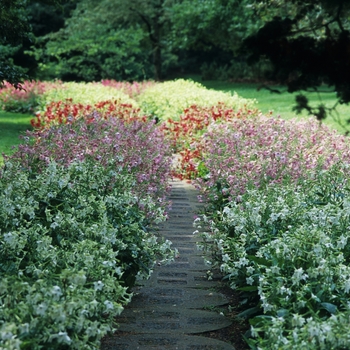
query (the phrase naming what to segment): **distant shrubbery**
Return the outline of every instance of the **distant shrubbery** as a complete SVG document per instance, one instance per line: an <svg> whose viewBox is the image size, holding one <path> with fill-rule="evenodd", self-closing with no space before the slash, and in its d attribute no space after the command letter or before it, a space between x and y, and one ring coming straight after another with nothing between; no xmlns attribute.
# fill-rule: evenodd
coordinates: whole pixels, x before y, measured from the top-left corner
<svg viewBox="0 0 350 350"><path fill-rule="evenodd" d="M245 99L236 94L232 95L231 94L207 89L199 83L179 79L179 80L160 83L153 86L146 90L138 96L137 100L142 111L147 114L165 121L169 119L178 120L185 109L194 105L200 107L211 107L221 103L227 107L237 110L245 108L254 108L254 101Z"/></svg>

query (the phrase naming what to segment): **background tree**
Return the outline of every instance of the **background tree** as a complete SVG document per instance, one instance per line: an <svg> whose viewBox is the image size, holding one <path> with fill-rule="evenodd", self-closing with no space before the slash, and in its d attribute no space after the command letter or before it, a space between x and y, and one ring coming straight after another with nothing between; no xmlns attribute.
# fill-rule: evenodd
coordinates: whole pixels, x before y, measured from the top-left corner
<svg viewBox="0 0 350 350"><path fill-rule="evenodd" d="M68 78L68 71L75 80L97 80L103 78L125 79L129 80L153 77L157 80L161 79L164 61L174 59L168 49L167 38L170 23L169 8L172 4L173 0L134 0L130 1L118 0L81 0L73 12L72 17L66 20L65 27L58 32L49 34L40 40L41 46L37 47L35 51L36 57L46 57L46 66L56 65L56 72ZM153 75L149 70L151 64L153 68Z"/></svg>
<svg viewBox="0 0 350 350"><path fill-rule="evenodd" d="M27 20L25 3L21 0L3 0L0 4L0 30L1 34L0 41L0 83L5 80L9 81L17 85L23 77L23 70L15 66L12 59L10 58L14 51L14 47L20 45L23 39L29 37L29 30L30 28Z"/></svg>
<svg viewBox="0 0 350 350"><path fill-rule="evenodd" d="M237 73L234 68L238 67L244 58L238 51L243 39L258 30L261 23L260 18L254 15L255 11L251 5L252 0L183 0L173 5L172 10L172 44L177 50L181 50L187 52L187 57L194 60L194 64L191 68L195 65L202 68L203 77L214 79L217 78L232 78ZM242 71L241 67L237 68ZM220 75L220 71L224 73Z"/></svg>
<svg viewBox="0 0 350 350"><path fill-rule="evenodd" d="M52 76L58 76L64 79L85 80L98 80L102 78L110 78L131 80L149 78L162 79L177 71L199 72L198 68L204 64L230 65L236 51L242 39L258 28L258 21L251 16L253 10L249 5L251 0L128 0L80 0L71 17L66 20L64 28L55 33L51 33L39 40L34 53L37 60L41 60L47 75L51 70Z"/></svg>
<svg viewBox="0 0 350 350"><path fill-rule="evenodd" d="M16 55L21 48L23 43L31 43L34 41L34 37L30 23L30 15L28 9L31 3L29 0L1 0L0 5L0 30L1 34L0 41L0 83L6 80L16 86L26 77L26 69L16 62ZM38 1L42 4L59 6L60 0L44 0Z"/></svg>
<svg viewBox="0 0 350 350"><path fill-rule="evenodd" d="M350 25L349 21L350 9L350 0L316 0L310 1L292 0L279 0L267 1L255 1L254 9L259 16L265 19L264 25L254 34L245 40L243 46L250 62L255 62L262 57L269 59L272 64L273 69L267 79L277 81L286 86L289 92L313 90L318 91L326 86L329 90L337 93L338 103L350 103ZM316 115L319 120L323 119L336 108L336 105L331 108L326 108L322 103L318 106L310 106L306 97L301 94L296 97L297 104L295 109L298 113L305 108L310 114Z"/></svg>

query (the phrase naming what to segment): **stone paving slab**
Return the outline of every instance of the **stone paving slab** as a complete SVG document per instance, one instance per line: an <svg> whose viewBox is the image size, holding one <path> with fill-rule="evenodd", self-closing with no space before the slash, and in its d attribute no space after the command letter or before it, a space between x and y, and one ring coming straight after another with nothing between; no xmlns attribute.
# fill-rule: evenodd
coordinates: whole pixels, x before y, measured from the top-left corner
<svg viewBox="0 0 350 350"><path fill-rule="evenodd" d="M155 308L156 306L161 307L169 307L169 309L180 308L184 313L186 309L195 309L222 306L227 304L227 300L224 295L208 290L189 288L184 288L180 285L178 286L167 286L151 288L144 288L140 290L140 292L133 297L132 306L133 309L144 308Z"/></svg>
<svg viewBox="0 0 350 350"><path fill-rule="evenodd" d="M173 262L165 265L156 266L149 280L145 281L139 281L139 285L133 289L134 295L131 302L116 320L119 325L118 331L115 336L105 338L102 343L102 350L168 349L195 350L235 350L231 344L197 335L202 333L218 330L229 326L232 322L224 316L215 311L216 307L225 306L228 302L224 295L215 291L218 282L207 280L206 275L208 268L196 244L201 238L194 234L193 221L201 206L197 199L197 193L192 185L184 181L175 180L171 183L172 191L170 198L172 202L172 209L169 213L169 219L156 228L159 235L173 242L173 247L178 249L179 255Z"/></svg>
<svg viewBox="0 0 350 350"><path fill-rule="evenodd" d="M170 269L166 271L161 271L155 274L153 278L156 279L157 285L166 285L179 284L183 285L187 287L196 288L211 288L214 284L210 281L208 281L206 270L204 271L196 271L190 270L192 271L179 272L175 269L174 271Z"/></svg>
<svg viewBox="0 0 350 350"><path fill-rule="evenodd" d="M140 334L143 333L169 334L174 333L191 334L212 331L229 326L231 322L223 316L215 312L184 308L179 308L179 306L170 305L168 308L161 307L147 308L128 309L123 312L123 317L120 317L119 321L121 322L119 329L120 331L133 332L136 328Z"/></svg>
<svg viewBox="0 0 350 350"><path fill-rule="evenodd" d="M146 350L235 350L231 345L221 341L205 337L188 335L177 336L173 334L169 335L162 334L155 338L153 334L127 334L122 336L118 335L109 338L104 344L111 349L113 348L119 350L133 350L137 349Z"/></svg>

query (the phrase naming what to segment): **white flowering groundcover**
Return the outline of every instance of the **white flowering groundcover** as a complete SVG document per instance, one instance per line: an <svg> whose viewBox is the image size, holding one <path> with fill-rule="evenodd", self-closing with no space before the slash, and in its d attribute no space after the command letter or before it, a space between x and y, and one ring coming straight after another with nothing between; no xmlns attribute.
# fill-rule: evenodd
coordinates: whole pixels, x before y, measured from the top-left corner
<svg viewBox="0 0 350 350"><path fill-rule="evenodd" d="M136 275L148 277L156 260L170 260L173 256L169 241L159 241L156 235L147 229L147 212L153 212L153 223L165 220L164 214L152 197L146 194L141 198L137 198L132 190L136 183L135 177L123 169L117 170L113 161L109 167L87 159L67 166L59 165L53 161L38 172L29 171L16 162L8 161L0 171L0 350L29 349L98 349L101 338L115 327L114 318L122 312L123 308L130 300L131 295L128 287L133 285Z"/></svg>
<svg viewBox="0 0 350 350"><path fill-rule="evenodd" d="M210 251L214 247L217 259L210 262L218 265L230 283L232 288L241 292L251 307L243 312L241 316L249 316L251 325L251 338L247 339L252 348L261 349L346 349L350 347L350 249L349 240L350 218L350 185L348 166L336 165L326 171L315 172L311 178L302 180L297 184L272 184L260 189L249 188L236 202L232 201L214 215L204 216L196 221L196 225L209 225L210 231L203 234L204 242L201 248Z"/></svg>

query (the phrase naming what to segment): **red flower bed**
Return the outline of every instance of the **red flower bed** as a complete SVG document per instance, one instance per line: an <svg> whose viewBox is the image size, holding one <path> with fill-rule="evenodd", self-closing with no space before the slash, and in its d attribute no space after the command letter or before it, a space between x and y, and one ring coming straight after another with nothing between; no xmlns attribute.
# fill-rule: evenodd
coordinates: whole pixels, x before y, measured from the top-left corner
<svg viewBox="0 0 350 350"><path fill-rule="evenodd" d="M70 123L77 119L84 117L89 119L94 118L94 113L98 113L99 118L107 119L111 116L119 117L125 121L126 115L128 120L142 120L147 118L143 116L140 116L139 109L135 109L131 104L122 103L118 100L112 100L102 101L92 105L84 105L80 103L73 103L72 99L68 99L64 101L54 101L47 105L44 113L37 113L35 118L31 120L31 123L34 128L41 129L49 127L53 125L64 124Z"/></svg>
<svg viewBox="0 0 350 350"><path fill-rule="evenodd" d="M192 179L197 178L199 172L198 167L202 160L202 154L203 148L198 141L200 140L202 135L206 132L209 125L215 123L227 122L238 118L247 117L253 117L259 114L258 109L243 109L236 111L221 103L215 106L205 107L193 105L185 109L179 120L168 119L167 122L162 124L161 128L169 139L173 148L174 152L180 155L174 172L174 176L184 179Z"/></svg>

